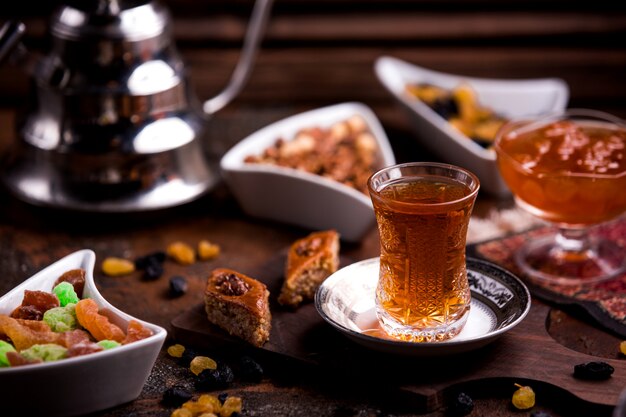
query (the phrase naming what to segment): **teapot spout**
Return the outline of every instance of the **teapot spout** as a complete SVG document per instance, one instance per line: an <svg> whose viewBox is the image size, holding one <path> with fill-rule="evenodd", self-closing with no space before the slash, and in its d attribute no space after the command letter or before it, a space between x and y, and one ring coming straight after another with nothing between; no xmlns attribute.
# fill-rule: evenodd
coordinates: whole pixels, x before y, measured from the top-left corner
<svg viewBox="0 0 626 417"><path fill-rule="evenodd" d="M240 57L227 86L216 96L204 102L203 106L203 110L208 116L220 110L233 100L236 95L240 92L247 81L252 71L257 52L263 36L273 2L273 0L256 0L245 37Z"/></svg>

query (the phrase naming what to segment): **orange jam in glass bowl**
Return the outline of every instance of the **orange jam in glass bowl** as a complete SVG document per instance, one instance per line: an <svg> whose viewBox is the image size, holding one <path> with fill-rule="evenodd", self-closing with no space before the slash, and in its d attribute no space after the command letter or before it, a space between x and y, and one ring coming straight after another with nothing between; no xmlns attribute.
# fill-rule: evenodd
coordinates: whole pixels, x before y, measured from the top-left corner
<svg viewBox="0 0 626 417"><path fill-rule="evenodd" d="M617 118L615 123L593 120L553 119L547 121L510 123L499 132L495 147L500 172L520 205L538 217L550 222L572 226L583 226L600 223L615 218L626 210L626 128Z"/></svg>

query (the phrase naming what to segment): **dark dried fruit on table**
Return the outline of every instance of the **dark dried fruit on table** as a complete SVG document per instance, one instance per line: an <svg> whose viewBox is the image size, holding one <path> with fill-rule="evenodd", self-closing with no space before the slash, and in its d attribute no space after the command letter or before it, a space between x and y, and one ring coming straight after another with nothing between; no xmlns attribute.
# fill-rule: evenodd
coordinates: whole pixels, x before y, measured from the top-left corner
<svg viewBox="0 0 626 417"><path fill-rule="evenodd" d="M192 348L188 347L186 347L178 361L181 366L185 367L189 367L192 360L198 355L197 351Z"/></svg>
<svg viewBox="0 0 626 417"><path fill-rule="evenodd" d="M229 384L233 382L235 377L232 368L230 367L226 364L222 362L218 365L218 369L224 382L227 384Z"/></svg>
<svg viewBox="0 0 626 417"><path fill-rule="evenodd" d="M163 266L160 264L155 263L151 263L144 268L144 273L143 278L146 280L155 280L159 278L163 275L164 271Z"/></svg>
<svg viewBox="0 0 626 417"><path fill-rule="evenodd" d="M463 416L467 415L473 411L474 405L473 399L469 395L465 393L461 392L454 398L450 405L448 409L448 415L453 416Z"/></svg>
<svg viewBox="0 0 626 417"><path fill-rule="evenodd" d="M214 390L226 388L228 384L225 379L225 377L219 369L206 369L199 374L195 384L196 389L199 391L214 391Z"/></svg>
<svg viewBox="0 0 626 417"><path fill-rule="evenodd" d="M240 360L239 376L242 380L252 382L259 382L262 380L264 372L260 364L252 358L248 356L243 356Z"/></svg>
<svg viewBox="0 0 626 417"><path fill-rule="evenodd" d="M179 386L175 386L166 390L164 394L162 399L162 403L167 406L174 407L178 407L184 403L192 398L192 393L185 389Z"/></svg>
<svg viewBox="0 0 626 417"><path fill-rule="evenodd" d="M145 269L149 265L155 264L162 265L166 258L166 253L162 251L158 251L147 255L140 257L135 260L135 267L138 269Z"/></svg>
<svg viewBox="0 0 626 417"><path fill-rule="evenodd" d="M605 380L611 377L614 371L614 368L606 362L589 362L586 363L575 365L574 370L574 377L579 379L590 380Z"/></svg>
<svg viewBox="0 0 626 417"><path fill-rule="evenodd" d="M169 293L171 297L178 297L183 295L187 292L188 286L187 281L184 277L180 276L174 276L170 278L169 285Z"/></svg>

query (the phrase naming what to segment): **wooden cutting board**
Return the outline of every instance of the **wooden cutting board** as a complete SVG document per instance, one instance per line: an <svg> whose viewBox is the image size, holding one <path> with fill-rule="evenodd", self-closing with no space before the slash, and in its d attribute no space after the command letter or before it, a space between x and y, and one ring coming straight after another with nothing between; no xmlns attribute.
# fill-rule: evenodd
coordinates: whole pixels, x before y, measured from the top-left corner
<svg viewBox="0 0 626 417"><path fill-rule="evenodd" d="M444 405L447 396L462 388L466 391L489 390L494 395L500 392L508 396L514 389L514 383L531 385L539 398L568 401L578 409L603 410L607 415L617 402L620 393L626 386L626 360L593 357L567 348L556 342L546 330L546 320L551 308L534 300L529 314L519 325L486 347L471 352L443 357L406 357L371 351L351 341L329 325L320 317L312 303L306 304L295 311L284 309L275 301L282 283L285 255L281 254L251 275L265 283L270 291L270 306L272 313L272 329L269 341L260 349L265 352L287 357L306 364L318 366L356 381L381 385L387 388L391 386L423 412L433 411ZM226 346L232 348L249 348L244 342L232 337L207 321L202 305L198 305L172 320L172 327L176 341L200 348L212 348ZM606 361L616 368L613 376L605 381L584 381L573 378L574 365L591 361ZM352 260L342 259L342 265L348 265Z"/></svg>

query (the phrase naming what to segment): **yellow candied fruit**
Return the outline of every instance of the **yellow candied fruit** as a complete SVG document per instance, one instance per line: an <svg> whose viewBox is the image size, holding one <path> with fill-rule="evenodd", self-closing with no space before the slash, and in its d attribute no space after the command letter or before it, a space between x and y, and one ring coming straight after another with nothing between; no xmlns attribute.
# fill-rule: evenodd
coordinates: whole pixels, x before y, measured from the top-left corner
<svg viewBox="0 0 626 417"><path fill-rule="evenodd" d="M193 248L187 244L179 241L177 241L172 243L167 247L166 252L169 257L173 259L177 262L184 265L189 265L195 263L195 253Z"/></svg>
<svg viewBox="0 0 626 417"><path fill-rule="evenodd" d="M176 409L172 412L170 417L193 417L193 412L187 409L183 408L178 408L180 409Z"/></svg>
<svg viewBox="0 0 626 417"><path fill-rule="evenodd" d="M226 398L226 399L221 409L220 416L223 417L230 417L234 412L241 413L242 407L242 399L239 397L230 396Z"/></svg>
<svg viewBox="0 0 626 417"><path fill-rule="evenodd" d="M626 341L622 341L620 344L619 349L620 347L620 352L624 355L626 355Z"/></svg>
<svg viewBox="0 0 626 417"><path fill-rule="evenodd" d="M190 365L190 369L195 375L199 375L203 371L206 369L213 369L211 370L217 369L217 363L212 359L208 357L204 356L196 356L191 360Z"/></svg>
<svg viewBox="0 0 626 417"><path fill-rule="evenodd" d="M212 243L207 240L201 240L198 244L198 255L201 260L208 260L216 258L220 253L221 249L219 245Z"/></svg>
<svg viewBox="0 0 626 417"><path fill-rule="evenodd" d="M177 358L183 357L182 356L185 350L184 346L180 344L175 344L168 347L167 352L170 356Z"/></svg>
<svg viewBox="0 0 626 417"><path fill-rule="evenodd" d="M121 276L130 274L135 271L135 267L134 262L126 259L115 257L107 257L102 263L102 272L109 276Z"/></svg>
<svg viewBox="0 0 626 417"><path fill-rule="evenodd" d="M213 408L212 414L213 413L220 413L222 405L220 401L217 396L207 394L203 394L198 398L197 402L204 404L210 404Z"/></svg>
<svg viewBox="0 0 626 417"><path fill-rule="evenodd" d="M214 413L203 413L198 416L199 417L219 417Z"/></svg>

